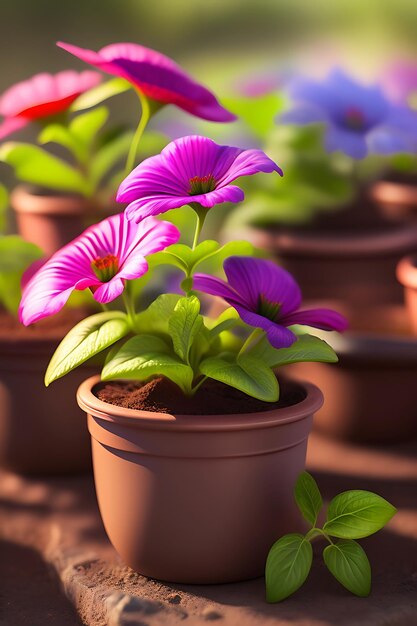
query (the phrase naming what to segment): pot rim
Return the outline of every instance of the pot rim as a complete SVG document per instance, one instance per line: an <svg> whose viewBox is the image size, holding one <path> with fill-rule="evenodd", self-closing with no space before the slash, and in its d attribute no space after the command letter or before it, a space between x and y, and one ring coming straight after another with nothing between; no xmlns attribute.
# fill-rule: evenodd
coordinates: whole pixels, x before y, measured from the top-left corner
<svg viewBox="0 0 417 626"><path fill-rule="evenodd" d="M298 421L309 417L321 407L324 401L322 391L312 383L301 381L296 381L306 392L306 396L302 401L288 407L259 412L236 414L210 415L175 415L168 413L145 411L124 408L102 401L93 394L93 388L101 381L100 376L96 375L85 380L79 387L77 391L77 400L79 405L86 413L98 418L115 423L156 430L172 428L183 431L227 431L259 429L276 425L277 423L284 424Z"/></svg>
<svg viewBox="0 0 417 626"><path fill-rule="evenodd" d="M402 285L407 288L417 289L417 254L413 254L403 258L398 264L396 271L397 278Z"/></svg>
<svg viewBox="0 0 417 626"><path fill-rule="evenodd" d="M86 215L90 211L94 209L94 204L87 198L79 194L74 193L60 194L58 192L46 195L32 193L29 185L19 184L13 190L10 195L10 203L16 213L21 214L53 215L60 216L73 216Z"/></svg>
<svg viewBox="0 0 417 626"><path fill-rule="evenodd" d="M404 204L417 203L417 186L410 183L404 183L386 180L379 180L372 185L369 192L370 197L374 200L378 202L392 204Z"/></svg>
<svg viewBox="0 0 417 626"><path fill-rule="evenodd" d="M296 256L364 258L378 256L388 256L403 252L407 253L417 248L417 226L407 223L405 224L397 224L386 231L376 229L365 234L353 231L342 232L334 231L316 233L302 232L290 232L272 233L262 229L256 229L263 246L269 248L273 247L278 249L278 255L283 252L287 257Z"/></svg>

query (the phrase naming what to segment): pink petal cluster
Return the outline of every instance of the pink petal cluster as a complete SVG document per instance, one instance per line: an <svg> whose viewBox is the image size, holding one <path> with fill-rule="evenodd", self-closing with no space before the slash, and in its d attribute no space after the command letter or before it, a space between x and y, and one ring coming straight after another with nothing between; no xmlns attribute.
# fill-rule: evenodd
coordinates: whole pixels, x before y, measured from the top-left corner
<svg viewBox="0 0 417 626"><path fill-rule="evenodd" d="M65 70L54 75L47 73L40 73L27 80L18 83L9 88L0 98L0 113L5 119L0 125L0 139L24 127L32 121L51 116L66 110L81 94L101 83L101 76L97 72L91 71L78 72L71 70Z"/></svg>
<svg viewBox="0 0 417 626"><path fill-rule="evenodd" d="M113 300L123 292L125 281L138 278L147 272L148 266L145 256L157 252L178 241L180 234L177 228L170 223L151 218L144 220L138 225L128 222L122 213L110 217L90 227L80 236L53 255L30 279L24 287L19 310L19 319L25 326L61 311L73 290L92 289L94 297L99 303L107 303Z"/></svg>
<svg viewBox="0 0 417 626"><path fill-rule="evenodd" d="M237 118L222 106L211 91L199 83L195 81L178 65L170 58L156 51L134 43L117 43L106 46L97 52L59 41L57 45L87 63L109 74L125 79L150 99L165 104L173 104L186 111L198 117L217 122L231 122Z"/></svg>
<svg viewBox="0 0 417 626"><path fill-rule="evenodd" d="M253 175L260 172L270 173L274 171L283 176L282 169L263 152L257 149L244 150L239 148L219 145L207 137L194 135L184 137L174 141L164 148L160 154L147 159L134 169L120 185L116 201L129 203L126 213L128 219L137 222L150 215L156 215L192 203L198 204L208 209L219 203L230 202L238 202L244 200L244 193L238 186L230 184L239 177Z"/></svg>

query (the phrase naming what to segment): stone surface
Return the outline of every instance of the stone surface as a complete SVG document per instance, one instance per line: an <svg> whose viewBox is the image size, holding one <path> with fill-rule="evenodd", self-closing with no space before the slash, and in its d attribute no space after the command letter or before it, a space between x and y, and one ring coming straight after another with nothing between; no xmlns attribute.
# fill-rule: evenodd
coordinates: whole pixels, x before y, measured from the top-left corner
<svg viewBox="0 0 417 626"><path fill-rule="evenodd" d="M314 543L315 559L309 580L297 594L279 605L269 605L264 600L264 581L260 579L243 583L214 586L170 585L142 577L123 564L106 538L97 508L92 478L88 476L69 478L27 479L4 473L0 475L0 626L78 626L82 623L92 626L173 626L180 624L203 626L211 623L228 626L409 626L417 623L417 442L389 448L365 448L338 444L314 435L309 445L308 466L318 481L326 500L343 490L355 488L369 489L385 497L400 510L384 531L361 542L369 556L373 571L373 590L370 598L362 599L350 595L329 574L320 560L321 542ZM59 592L56 578L61 579L62 587L69 601ZM72 610L71 604L78 610L79 619Z"/></svg>

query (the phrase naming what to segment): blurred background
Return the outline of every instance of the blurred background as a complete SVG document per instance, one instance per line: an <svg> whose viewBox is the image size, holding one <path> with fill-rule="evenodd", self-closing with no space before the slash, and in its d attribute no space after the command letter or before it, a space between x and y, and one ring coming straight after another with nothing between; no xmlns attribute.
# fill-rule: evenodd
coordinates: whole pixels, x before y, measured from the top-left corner
<svg viewBox="0 0 417 626"><path fill-rule="evenodd" d="M41 70L52 71L73 67L85 69L84 65L53 45L59 39L95 49L110 43L124 40L141 43L172 56L199 79L216 89L229 89L252 73L262 74L274 71L278 63L314 72L339 62L366 75L375 72L387 60L414 56L417 49L415 30L417 19L417 3L413 0L347 0L335 2L327 0L257 0L158 0L154 2L141 0L1 0L0 45L2 64L0 90Z"/></svg>

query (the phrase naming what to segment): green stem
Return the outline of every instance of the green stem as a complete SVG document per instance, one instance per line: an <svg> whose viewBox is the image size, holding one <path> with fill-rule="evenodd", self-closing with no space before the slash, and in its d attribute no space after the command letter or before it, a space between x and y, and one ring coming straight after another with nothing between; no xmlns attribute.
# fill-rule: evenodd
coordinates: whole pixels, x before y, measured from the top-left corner
<svg viewBox="0 0 417 626"><path fill-rule="evenodd" d="M208 377L207 376L203 376L203 377L195 386L191 388L191 392L190 395L194 395L205 381Z"/></svg>
<svg viewBox="0 0 417 626"><path fill-rule="evenodd" d="M134 325L135 315L136 313L134 305L131 299L128 294L126 289L125 289L122 294L123 301L125 306L129 321L133 329Z"/></svg>
<svg viewBox="0 0 417 626"><path fill-rule="evenodd" d="M124 176L126 177L132 170L135 164L136 157L140 140L151 116L151 109L150 104L146 96L139 91L137 91L140 100L142 109L141 116L130 147L129 150L126 162Z"/></svg>
<svg viewBox="0 0 417 626"><path fill-rule="evenodd" d="M333 544L332 540L327 533L325 533L322 529L314 527L306 534L305 539L309 541L315 538L320 535L324 537L329 543Z"/></svg>
<svg viewBox="0 0 417 626"><path fill-rule="evenodd" d="M264 335L263 329L259 328L255 328L246 340L242 346L238 354L238 357L242 355L244 352L248 352L251 349L259 342Z"/></svg>
<svg viewBox="0 0 417 626"><path fill-rule="evenodd" d="M193 251L195 249L198 243L199 237L201 233L205 220L207 212L207 211L203 209L204 208L198 209L193 207L195 212L197 216L196 226L192 247Z"/></svg>

